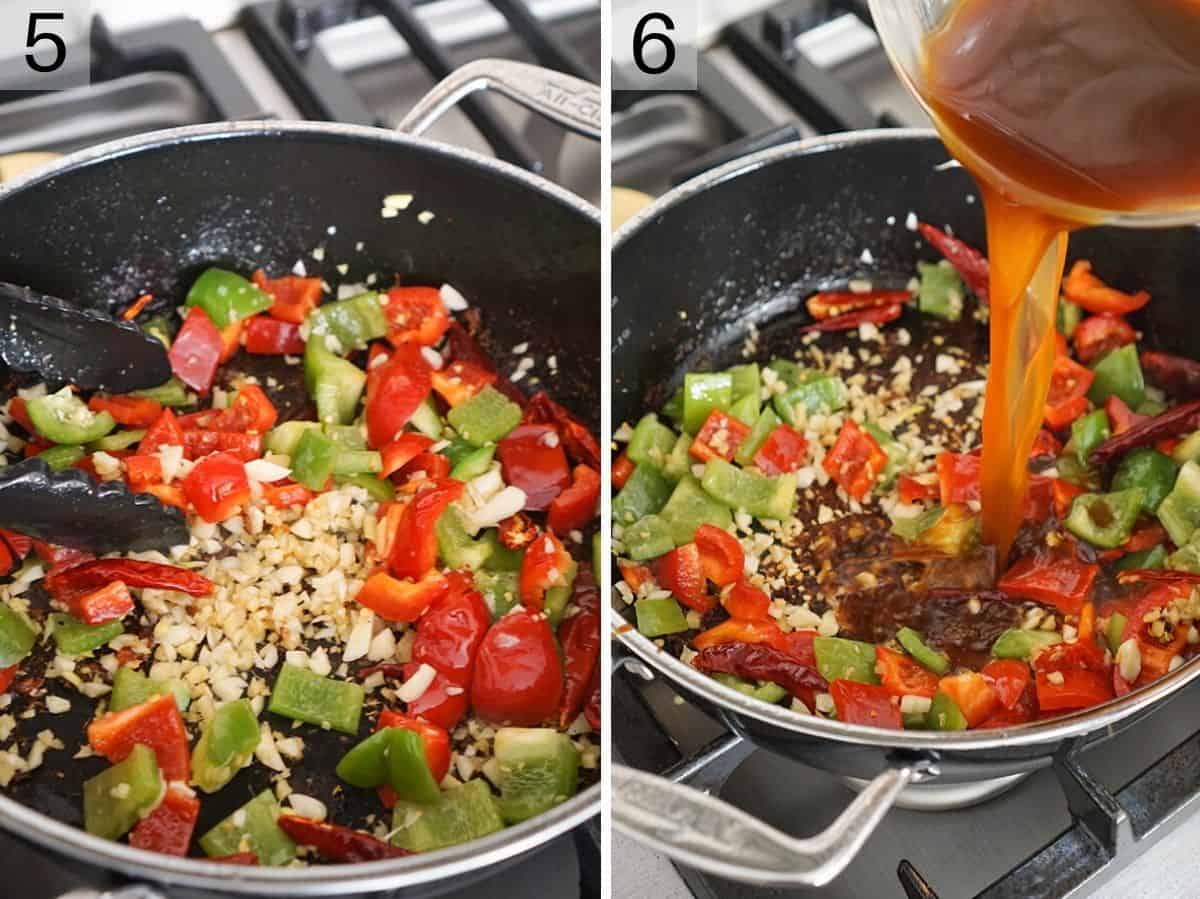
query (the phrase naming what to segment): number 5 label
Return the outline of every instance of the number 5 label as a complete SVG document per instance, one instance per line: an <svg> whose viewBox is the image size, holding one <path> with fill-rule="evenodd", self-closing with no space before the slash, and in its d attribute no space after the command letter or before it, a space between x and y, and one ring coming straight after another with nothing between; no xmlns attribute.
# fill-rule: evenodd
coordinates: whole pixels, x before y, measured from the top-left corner
<svg viewBox="0 0 1200 899"><path fill-rule="evenodd" d="M613 0L612 25L613 86L615 90L695 90L697 86L697 45L698 0Z"/></svg>
<svg viewBox="0 0 1200 899"><path fill-rule="evenodd" d="M91 13L91 0L0 0L0 91L52 91L85 85L90 82L90 48L88 39Z"/></svg>

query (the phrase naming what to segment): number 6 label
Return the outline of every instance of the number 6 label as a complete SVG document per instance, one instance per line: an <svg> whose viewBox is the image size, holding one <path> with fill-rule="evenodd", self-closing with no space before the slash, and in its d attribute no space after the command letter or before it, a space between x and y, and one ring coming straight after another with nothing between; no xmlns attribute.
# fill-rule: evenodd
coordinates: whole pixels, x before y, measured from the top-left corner
<svg viewBox="0 0 1200 899"><path fill-rule="evenodd" d="M698 0L613 0L612 30L613 84L614 90L695 90L697 86L697 42Z"/></svg>
<svg viewBox="0 0 1200 899"><path fill-rule="evenodd" d="M91 0L0 0L0 91L45 91L60 90L89 84L90 79L90 48L88 38L91 13Z"/></svg>

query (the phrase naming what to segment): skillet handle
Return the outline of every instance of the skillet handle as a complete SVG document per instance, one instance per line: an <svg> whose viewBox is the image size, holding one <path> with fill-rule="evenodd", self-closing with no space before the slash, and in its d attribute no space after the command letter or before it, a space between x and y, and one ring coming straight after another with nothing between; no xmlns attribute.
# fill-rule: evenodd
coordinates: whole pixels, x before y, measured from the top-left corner
<svg viewBox="0 0 1200 899"><path fill-rule="evenodd" d="M641 843L686 865L726 879L764 886L822 886L838 875L855 856L902 791L919 774L917 767L891 768L877 776L824 832L801 840L784 833L714 796L642 771L613 764L613 826Z"/></svg>
<svg viewBox="0 0 1200 899"><path fill-rule="evenodd" d="M601 140L601 97L599 88L579 78L533 65L501 59L480 59L462 66L437 84L397 125L398 132L420 136L445 113L466 96L481 90L492 90L561 125L571 131L597 141Z"/></svg>

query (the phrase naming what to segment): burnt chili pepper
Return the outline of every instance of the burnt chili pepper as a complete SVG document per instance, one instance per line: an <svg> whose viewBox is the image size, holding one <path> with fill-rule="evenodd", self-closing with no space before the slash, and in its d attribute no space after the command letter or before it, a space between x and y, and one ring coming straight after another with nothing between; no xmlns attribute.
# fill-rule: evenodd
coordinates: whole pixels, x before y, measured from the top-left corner
<svg viewBox="0 0 1200 899"><path fill-rule="evenodd" d="M1135 448L1154 445L1160 441L1181 436L1200 428L1200 399L1173 408L1156 416L1137 423L1099 445L1090 455L1090 461L1093 466L1104 467Z"/></svg>
<svg viewBox="0 0 1200 899"><path fill-rule="evenodd" d="M180 592L196 597L211 595L215 589L213 583L206 578L189 570L171 565L127 559L95 559L49 572L44 579L44 586L52 595L103 587L114 581L121 581L129 588L156 588Z"/></svg>
<svg viewBox="0 0 1200 899"><path fill-rule="evenodd" d="M538 536L539 530L530 517L518 511L518 513L500 521L498 525L498 539L503 546L510 550L521 550L528 546Z"/></svg>
<svg viewBox="0 0 1200 899"><path fill-rule="evenodd" d="M902 313L902 304L893 304L885 306L863 309L843 314L805 326L800 329L800 333L821 332L833 332L853 329L864 323L878 324L886 324L899 318Z"/></svg>
<svg viewBox="0 0 1200 899"><path fill-rule="evenodd" d="M556 402L544 391L538 391L529 400L522 423L546 423L556 425L566 453L573 463L587 465L600 471L600 450L599 443L588 428L567 410Z"/></svg>
<svg viewBox="0 0 1200 899"><path fill-rule="evenodd" d="M564 685L560 704L559 725L564 729L577 717L586 700L593 673L598 666L600 647L600 620L599 593L589 564L581 562L574 586L573 600L578 609L577 613L564 620L557 630L564 662Z"/></svg>
<svg viewBox="0 0 1200 899"><path fill-rule="evenodd" d="M726 643L704 649L693 659L693 666L706 673L725 673L752 680L762 680L776 683L798 697L811 696L812 691L828 691L828 683L817 671L796 661L793 657L764 644Z"/></svg>
<svg viewBox="0 0 1200 899"><path fill-rule="evenodd" d="M1140 362L1147 380L1164 390L1176 399L1189 399L1200 395L1200 362L1190 359L1166 353L1148 350L1141 353Z"/></svg>
<svg viewBox="0 0 1200 899"><path fill-rule="evenodd" d="M918 231L925 240L942 254L959 273L965 283L982 302L987 303L990 267L988 259L980 252L964 242L927 223L918 222Z"/></svg>
<svg viewBox="0 0 1200 899"><path fill-rule="evenodd" d="M297 816L284 814L277 819L278 826L297 843L312 847L324 858L333 861L347 863L363 862L411 855L409 851L392 845L365 833L341 826L315 821Z"/></svg>

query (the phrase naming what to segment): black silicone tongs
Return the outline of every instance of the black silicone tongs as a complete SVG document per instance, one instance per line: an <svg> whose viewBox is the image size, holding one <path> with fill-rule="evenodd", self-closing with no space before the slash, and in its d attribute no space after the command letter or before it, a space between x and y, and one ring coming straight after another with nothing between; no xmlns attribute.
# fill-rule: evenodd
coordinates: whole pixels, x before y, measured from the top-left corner
<svg viewBox="0 0 1200 899"><path fill-rule="evenodd" d="M162 343L133 324L15 285L0 281L0 359L12 372L35 373L52 383L70 383L84 390L101 390L119 394L160 385L171 377L171 367ZM53 472L37 457L0 469L0 526L49 542L98 553L163 549L188 542L189 534L183 512L160 503L152 494L133 494L122 481L98 482L77 468Z"/></svg>

